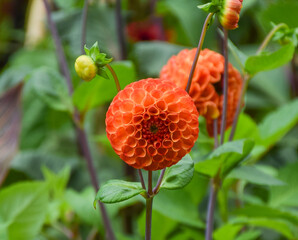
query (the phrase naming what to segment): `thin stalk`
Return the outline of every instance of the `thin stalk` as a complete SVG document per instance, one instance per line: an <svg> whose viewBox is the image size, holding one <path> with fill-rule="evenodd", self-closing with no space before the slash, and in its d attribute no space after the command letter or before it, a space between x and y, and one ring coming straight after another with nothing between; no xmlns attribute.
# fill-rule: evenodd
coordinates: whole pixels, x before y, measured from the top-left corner
<svg viewBox="0 0 298 240"><path fill-rule="evenodd" d="M155 12L157 0L149 0L150 2L150 14L153 16Z"/></svg>
<svg viewBox="0 0 298 240"><path fill-rule="evenodd" d="M209 198L208 206L207 219L205 235L205 240L212 240L213 225L214 219L214 212L216 199L217 193L217 187L213 184L212 183L211 190Z"/></svg>
<svg viewBox="0 0 298 240"><path fill-rule="evenodd" d="M60 69L63 75L65 76L67 83L69 94L71 95L73 91L73 88L71 80L70 73L66 59L66 57L65 57L62 45L56 26L52 19L51 13L51 9L48 1L46 0L44 0L44 4L46 11L47 15L47 19L50 29L56 48L56 54L58 58L59 64Z"/></svg>
<svg viewBox="0 0 298 240"><path fill-rule="evenodd" d="M158 192L164 176L166 169L165 167L164 170L163 168L160 174L159 178L156 185L153 190L153 194L157 194L157 192Z"/></svg>
<svg viewBox="0 0 298 240"><path fill-rule="evenodd" d="M148 196L149 196L146 200L146 227L145 240L151 240L151 232L152 214L153 197L152 194L152 171L148 171Z"/></svg>
<svg viewBox="0 0 298 240"><path fill-rule="evenodd" d="M141 181L142 188L146 190L146 188L143 176L141 169L138 169L138 173L140 178L140 183Z"/></svg>
<svg viewBox="0 0 298 240"><path fill-rule="evenodd" d="M215 149L217 148L219 144L218 143L218 119L214 119L213 122L213 128L214 144L214 149Z"/></svg>
<svg viewBox="0 0 298 240"><path fill-rule="evenodd" d="M247 87L247 83L249 78L247 75L245 75L243 80L243 84L242 86L240 95L235 114L229 138L229 141L232 141L234 137L236 129L238 123L239 117L242 107L242 105L244 98Z"/></svg>
<svg viewBox="0 0 298 240"><path fill-rule="evenodd" d="M127 55L126 51L126 47L124 31L123 32L124 27L123 20L122 11L122 7L121 0L116 0L116 25L118 37L118 39L120 50L120 60L122 60L126 59L126 55Z"/></svg>
<svg viewBox="0 0 298 240"><path fill-rule="evenodd" d="M199 57L200 51L201 51L204 40L208 26L209 23L214 13L209 13L206 18L204 23L200 38L197 48L197 49L194 60L192 66L189 76L186 88L186 92L190 93L189 92L191 85L192 80L196 66Z"/></svg>
<svg viewBox="0 0 298 240"><path fill-rule="evenodd" d="M260 54L266 47L276 32L282 28L288 28L288 27L285 23L281 23L277 25L271 30L262 43L257 52L257 54Z"/></svg>
<svg viewBox="0 0 298 240"><path fill-rule="evenodd" d="M220 140L220 144L223 144L226 125L227 106L228 98L228 51L227 46L228 34L228 30L224 29L224 40L223 45L224 43L223 49L223 53L225 61L224 64L224 69L223 88L223 97L224 95L223 103L223 107L221 123Z"/></svg>
<svg viewBox="0 0 298 240"><path fill-rule="evenodd" d="M72 95L73 89L69 71L60 38L58 34L56 26L51 17L51 11L50 6L47 0L44 0L44 4L46 9L48 22L50 27L51 33L53 37L55 43L57 56L58 56L59 63L62 67L61 68L62 73L66 79L68 86L69 94ZM82 152L83 157L86 160L87 166L91 180L93 186L97 193L99 188L99 184L96 173L91 153L89 147L86 133L84 129L75 124L78 142ZM110 221L108 217L107 212L104 205L100 201L99 203L100 209L106 231L107 239L112 240L116 240L111 225ZM79 113L76 108L73 115L74 122L79 121L80 117Z"/></svg>
<svg viewBox="0 0 298 240"><path fill-rule="evenodd" d="M82 23L81 40L81 54L85 54L84 47L84 46L86 43L86 31L87 21L88 5L88 0L85 0L84 3L83 11L82 16Z"/></svg>
<svg viewBox="0 0 298 240"><path fill-rule="evenodd" d="M112 67L108 64L106 65L109 70L111 73L114 79L118 93L119 92L121 91L121 87L117 76L115 72Z"/></svg>

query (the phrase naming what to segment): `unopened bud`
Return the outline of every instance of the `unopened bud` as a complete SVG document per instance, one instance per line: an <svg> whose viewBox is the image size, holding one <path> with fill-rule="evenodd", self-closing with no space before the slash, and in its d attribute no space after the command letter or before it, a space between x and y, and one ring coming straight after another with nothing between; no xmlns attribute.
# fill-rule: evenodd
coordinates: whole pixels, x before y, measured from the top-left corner
<svg viewBox="0 0 298 240"><path fill-rule="evenodd" d="M90 81L96 76L98 68L97 67L95 63L92 59L92 58L86 55L82 55L78 57L75 62L75 69L80 78L84 80L85 81Z"/></svg>

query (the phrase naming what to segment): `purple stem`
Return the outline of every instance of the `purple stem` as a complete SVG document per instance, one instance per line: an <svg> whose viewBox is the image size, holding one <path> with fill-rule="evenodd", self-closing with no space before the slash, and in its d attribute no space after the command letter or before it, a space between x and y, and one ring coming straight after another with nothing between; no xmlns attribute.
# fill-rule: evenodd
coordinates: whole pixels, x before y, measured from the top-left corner
<svg viewBox="0 0 298 240"><path fill-rule="evenodd" d="M231 141L233 140L236 129L238 123L239 117L242 108L241 106L243 101L245 90L246 92L247 78L248 77L244 76L243 83L241 90L241 91L240 95L235 114L232 126L229 138L229 141Z"/></svg>
<svg viewBox="0 0 298 240"><path fill-rule="evenodd" d="M122 12L121 0L116 0L116 25L118 37L118 40L120 48L120 60L122 60L126 59L127 55L126 50L126 45L125 41L124 28Z"/></svg>
<svg viewBox="0 0 298 240"><path fill-rule="evenodd" d="M44 4L46 9L48 22L50 27L51 32L55 43L57 56L60 64L62 72L67 81L70 96L73 92L73 88L70 76L69 68L68 68L66 60L62 46L61 41L58 34L56 26L51 17L51 11L50 6L47 0L44 0ZM90 150L88 145L86 133L84 129L82 129L76 125L76 129L78 141L82 151L82 153L86 161L92 184L97 193L99 188L99 184L98 182L94 165ZM107 239L112 240L116 240L111 225L110 221L108 217L107 212L104 205L100 201L99 203L100 209L106 231ZM75 109L73 117L74 121L78 122L80 118L78 111Z"/></svg>
<svg viewBox="0 0 298 240"><path fill-rule="evenodd" d="M84 47L84 46L86 43L86 33L87 27L86 29L87 24L87 20L88 6L88 0L85 0L84 2L84 6L82 16L82 23L81 40L81 54L85 54Z"/></svg>
<svg viewBox="0 0 298 240"><path fill-rule="evenodd" d="M166 168L162 169L162 170L160 174L159 178L156 185L153 190L153 194L156 194L159 190L161 184L166 170Z"/></svg>
<svg viewBox="0 0 298 240"><path fill-rule="evenodd" d="M217 192L217 188L212 183L211 190L209 198L208 206L207 221L206 225L205 240L212 240L213 224L215 204L216 200Z"/></svg>
<svg viewBox="0 0 298 240"><path fill-rule="evenodd" d="M138 169L138 172L140 179L141 184L144 190L145 189L146 191L146 187L143 176L141 169Z"/></svg>
<svg viewBox="0 0 298 240"><path fill-rule="evenodd" d="M146 227L145 240L151 240L151 235L152 211L153 200L152 191L152 171L148 171L148 196L149 196L146 200Z"/></svg>
<svg viewBox="0 0 298 240"><path fill-rule="evenodd" d="M223 107L221 123L221 129L220 133L221 137L220 140L220 144L222 145L224 141L224 137L226 125L227 106L228 98L228 53L227 44L228 34L228 30L224 29L224 42L223 53L225 61L224 64L224 69L223 88L223 93L224 97L223 102Z"/></svg>
<svg viewBox="0 0 298 240"><path fill-rule="evenodd" d="M218 119L214 119L213 122L213 127L214 143L214 148L215 150L218 146Z"/></svg>
<svg viewBox="0 0 298 240"><path fill-rule="evenodd" d="M55 43L56 49L56 55L57 55L60 66L59 66L62 73L65 77L67 82L68 88L70 95L73 91L73 88L70 75L69 69L67 63L62 46L62 44L56 27L55 24L52 19L51 14L51 9L49 4L47 0L44 0L44 5L46 10L48 23Z"/></svg>

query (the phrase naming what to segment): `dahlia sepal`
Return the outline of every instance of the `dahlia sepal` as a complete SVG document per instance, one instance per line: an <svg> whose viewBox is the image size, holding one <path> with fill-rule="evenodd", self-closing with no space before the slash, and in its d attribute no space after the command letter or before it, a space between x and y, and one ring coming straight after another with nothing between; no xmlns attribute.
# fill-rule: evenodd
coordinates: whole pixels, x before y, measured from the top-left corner
<svg viewBox="0 0 298 240"><path fill-rule="evenodd" d="M194 170L194 163L192 159L189 154L187 154L175 165L166 169L164 177L160 187L160 189L172 189L170 190L179 189L185 187L191 180L193 176Z"/></svg>
<svg viewBox="0 0 298 240"><path fill-rule="evenodd" d="M204 4L198 5L197 7L208 13L216 13L216 12L220 11L221 5L222 5L219 0L212 0L214 1Z"/></svg>
<svg viewBox="0 0 298 240"><path fill-rule="evenodd" d="M82 55L77 58L75 64L75 69L77 73L80 77L82 79L85 81L90 81L95 78L96 74L104 78L109 79L108 75L105 71L105 66L109 64L112 60L112 58L107 58L105 53L101 53L98 46L98 45L97 41L90 49L88 49L85 44L84 48L86 55Z"/></svg>
<svg viewBox="0 0 298 240"><path fill-rule="evenodd" d="M95 209L97 201L104 203L110 204L124 201L129 199L135 196L141 194L143 197L145 193L146 195L146 190L142 187L141 183L137 182L131 182L120 180L110 180L103 185L97 193L93 203Z"/></svg>
<svg viewBox="0 0 298 240"><path fill-rule="evenodd" d="M254 146L254 142L249 139L242 139L244 140L239 140L231 142L228 142L222 145L212 152L206 159L195 164L195 171L213 178L217 176L222 180L235 168L237 167L239 163L245 159L252 150Z"/></svg>

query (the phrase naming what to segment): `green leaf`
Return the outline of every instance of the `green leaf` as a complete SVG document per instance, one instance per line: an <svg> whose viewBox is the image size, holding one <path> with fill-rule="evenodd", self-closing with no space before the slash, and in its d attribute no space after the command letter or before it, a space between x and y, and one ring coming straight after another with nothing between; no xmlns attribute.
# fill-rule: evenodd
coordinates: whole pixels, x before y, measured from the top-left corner
<svg viewBox="0 0 298 240"><path fill-rule="evenodd" d="M249 154L252 149L254 144L251 140L247 139L245 140L240 140L226 143L219 147L215 150L208 156L206 160L199 162L195 164L195 170L200 173L211 177L215 177L220 170L220 177L224 177L235 167Z"/></svg>
<svg viewBox="0 0 298 240"><path fill-rule="evenodd" d="M62 198L68 182L70 177L70 167L69 165L56 174L45 166L42 167L42 171L44 176L47 183L50 188L51 194L52 194L52 198Z"/></svg>
<svg viewBox="0 0 298 240"><path fill-rule="evenodd" d="M42 226L45 216L48 204L48 193L46 185L44 183L32 182L26 182L13 185L0 191L0 235L9 237L6 239L15 239L30 240L34 239L40 230ZM4 227L5 231L1 231Z"/></svg>
<svg viewBox="0 0 298 240"><path fill-rule="evenodd" d="M98 192L94 201L94 206L96 203L96 201L100 201L104 203L115 203L127 200L139 194L142 194L146 192L142 187L140 182L129 182L121 180L111 180L102 186Z"/></svg>
<svg viewBox="0 0 298 240"><path fill-rule="evenodd" d="M268 228L280 233L289 239L294 239L294 237L291 229L292 229L293 226L289 223L281 220L272 219L264 218L240 218L232 220L233 223L238 224L243 224L256 227L263 227Z"/></svg>
<svg viewBox="0 0 298 240"><path fill-rule="evenodd" d="M297 207L298 205L298 187L297 189L298 183L298 174L297 176L298 168L298 163L296 162L297 163L290 164L283 168L279 171L279 179L280 179L286 183L286 185L284 186L275 186L271 188L270 195L270 199L269 203L270 205L275 207L282 206L293 206Z"/></svg>
<svg viewBox="0 0 298 240"><path fill-rule="evenodd" d="M204 223L200 220L199 215L197 204L193 202L189 193L184 190L186 189L179 189L175 191L163 189L154 198L153 209L170 218L180 223L197 228L204 228Z"/></svg>
<svg viewBox="0 0 298 240"><path fill-rule="evenodd" d="M248 58L245 63L245 67L246 71L252 75L253 75L259 72L264 71L271 70L280 67L285 64L289 62L292 58L295 50L293 43L289 43L278 50L272 53L264 53L260 55L252 56L248 57Z"/></svg>
<svg viewBox="0 0 298 240"><path fill-rule="evenodd" d="M88 49L85 44L84 48L86 55L91 57L99 69L103 67L107 64L111 62L114 59L110 58L107 58L105 53L100 53L100 52L97 40L90 49ZM99 74L100 76L100 71Z"/></svg>
<svg viewBox="0 0 298 240"><path fill-rule="evenodd" d="M244 180L255 184L273 186L277 186L284 185L285 183L276 178L273 177L257 169L256 167L252 166L241 166L231 171L233 172L231 172L227 177L228 178L232 178Z"/></svg>
<svg viewBox="0 0 298 240"><path fill-rule="evenodd" d="M268 4L261 14L260 24L265 25L269 28L270 28L270 24L271 22L278 23L283 23L287 24L290 28L294 28L298 27L297 19L296 14L298 10L298 2L296 1L291 1L277 0L279 1L275 1L270 4Z"/></svg>
<svg viewBox="0 0 298 240"><path fill-rule="evenodd" d="M92 226L97 227L101 225L101 218L99 213L92 205L93 200L94 202L94 189L90 187L85 189L81 192L77 192L71 189L67 189L65 193L65 198L67 202L78 216L81 221L86 223Z"/></svg>
<svg viewBox="0 0 298 240"><path fill-rule="evenodd" d="M234 136L234 140L237 140L247 138L247 136L255 141L256 141L260 138L259 135L259 130L257 125L255 121L248 115L244 113L240 113L239 117L236 130ZM230 137L231 128L227 130L225 136L225 141L228 141L229 135Z"/></svg>
<svg viewBox="0 0 298 240"><path fill-rule="evenodd" d="M297 124L298 120L298 99L292 101L266 116L259 126L259 132L261 137L261 141L264 145L268 146L273 144L283 137L287 132Z"/></svg>
<svg viewBox="0 0 298 240"><path fill-rule="evenodd" d="M145 77L155 77L159 76L159 74L162 68L167 62L169 58L176 54L185 48L185 47L178 45L162 42L155 41L153 42L141 42L134 44L133 54L135 58L141 75Z"/></svg>
<svg viewBox="0 0 298 240"><path fill-rule="evenodd" d="M240 234L235 240L254 240L259 239L259 238L262 233L260 230L249 230L247 231L246 231Z"/></svg>
<svg viewBox="0 0 298 240"><path fill-rule="evenodd" d="M40 99L46 103L52 108L56 110L63 111L68 111L73 112L73 107L69 95L65 79L57 72L51 68L41 67L32 73L29 78L28 83L34 90L36 94Z"/></svg>
<svg viewBox="0 0 298 240"><path fill-rule="evenodd" d="M92 81L88 82L84 82L79 86L75 90L73 96L73 104L77 107L79 111L84 112L101 105L113 99L113 97L117 94L117 90L113 78L108 71L109 80L105 79L97 75ZM111 64L118 77L121 86L124 87L128 84L136 80L136 72L133 63L129 61L122 61L120 62L115 62Z"/></svg>
<svg viewBox="0 0 298 240"><path fill-rule="evenodd" d="M213 234L213 238L216 240L234 240L239 231L242 229L243 225L239 224L236 225L232 224L226 224L216 230Z"/></svg>
<svg viewBox="0 0 298 240"><path fill-rule="evenodd" d="M193 176L194 168L194 164L192 159L188 153L187 155L182 158L179 162L171 167L166 169L165 174L163 180L161 184L161 188L168 189L177 189L182 188L188 184L191 180Z"/></svg>
<svg viewBox="0 0 298 240"><path fill-rule="evenodd" d="M236 209L233 213L239 216L244 216L252 218L265 218L265 217L269 219L281 219L286 220L297 226L298 226L298 216L294 215L289 212L282 211L278 209L263 205L248 205L241 208Z"/></svg>
<svg viewBox="0 0 298 240"><path fill-rule="evenodd" d="M158 8L159 12L161 8L166 10L160 14L165 14L169 15L174 16L174 19L172 28L178 32L177 36L179 44L186 44L190 46L196 46L200 37L201 32L202 28L206 15L205 13L200 14L200 13L197 9L197 5L204 1L193 0L189 0L185 1L181 0L167 0L163 1L159 1ZM162 56L161 54L158 56ZM206 42L209 40L205 41Z"/></svg>

